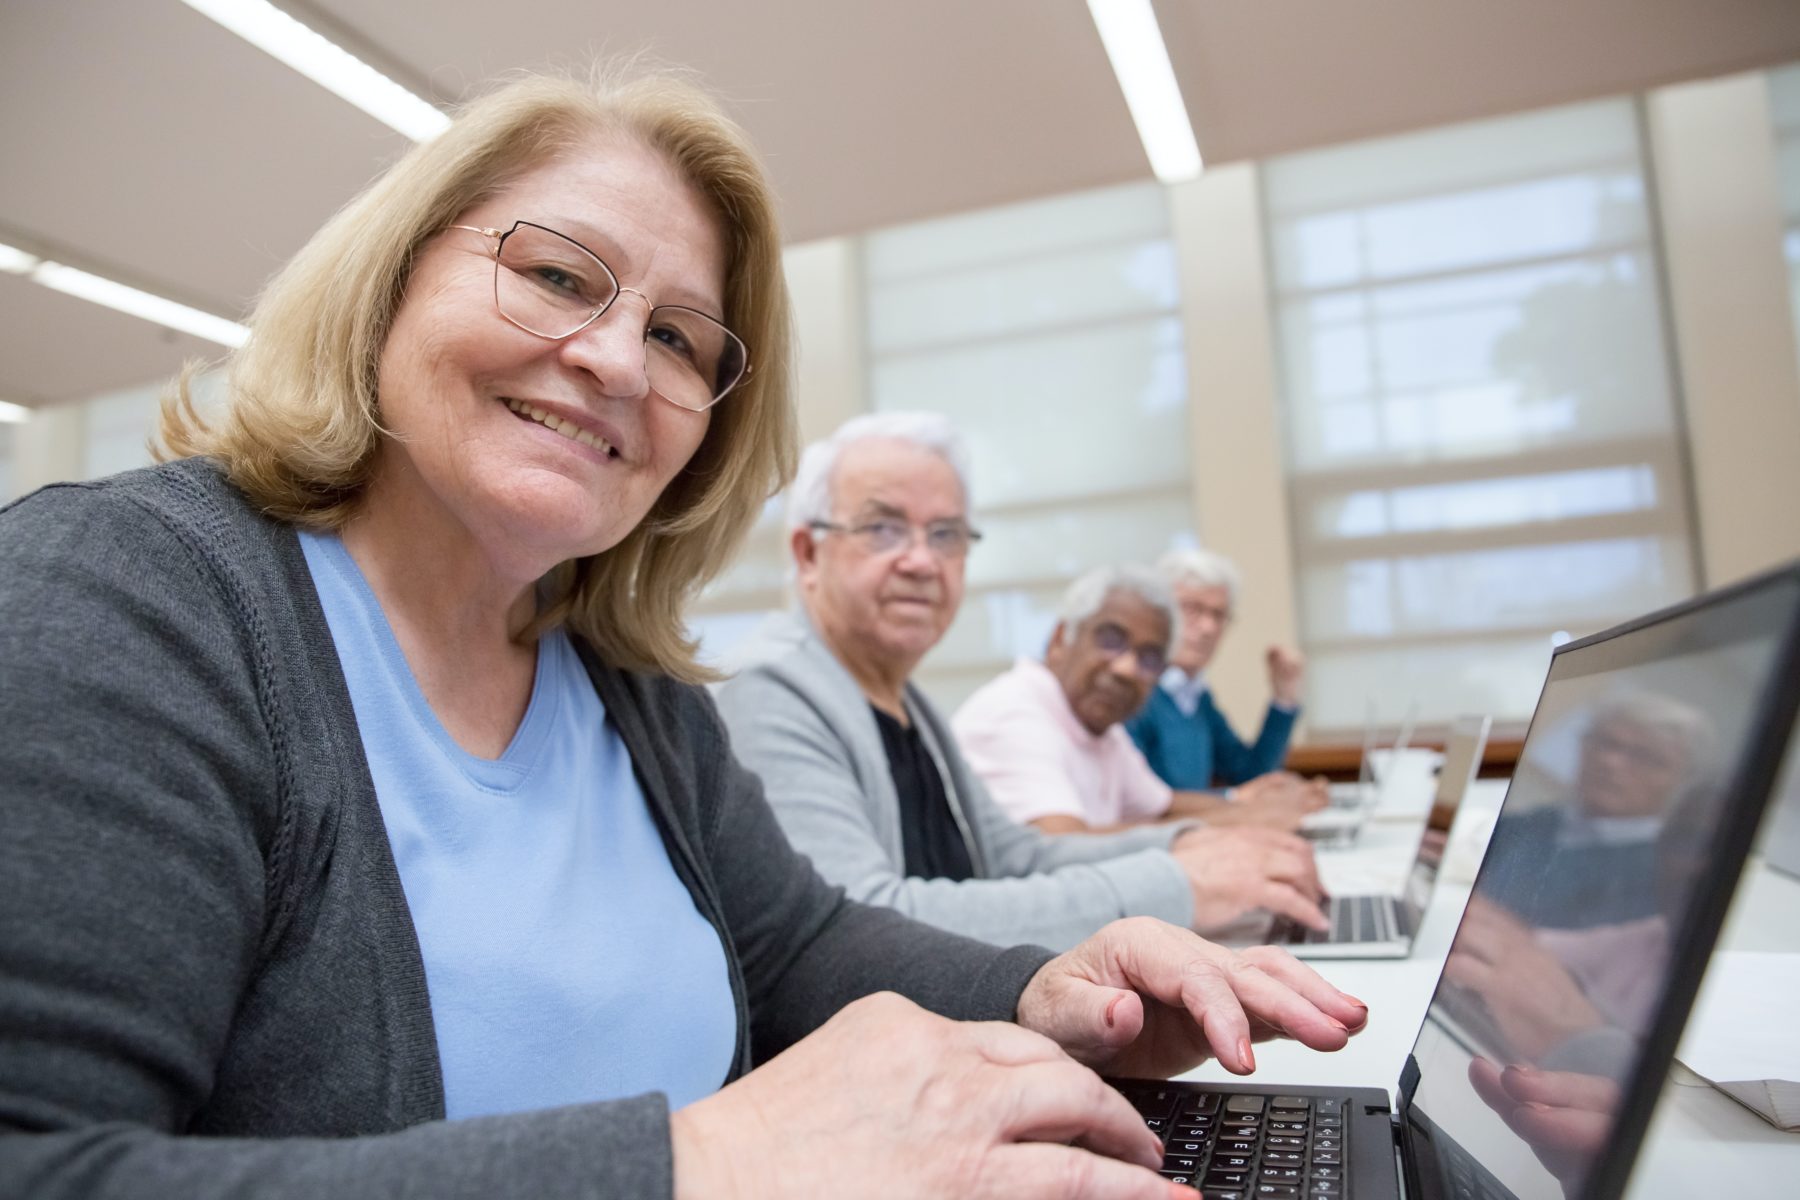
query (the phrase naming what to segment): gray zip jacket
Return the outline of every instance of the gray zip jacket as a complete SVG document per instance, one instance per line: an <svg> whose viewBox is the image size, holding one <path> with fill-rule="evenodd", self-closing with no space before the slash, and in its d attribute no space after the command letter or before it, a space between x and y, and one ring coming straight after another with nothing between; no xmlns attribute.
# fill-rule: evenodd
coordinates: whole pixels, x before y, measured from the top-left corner
<svg viewBox="0 0 1800 1200"><path fill-rule="evenodd" d="M333 644L293 529L259 515L205 460L189 460L98 482L46 488L0 512L0 1197L415 1197L437 1199L669 1196L672 1182L667 1103L659 1094L448 1123L424 969ZM802 1037L854 997L889 988L954 1018L1010 1019L1025 983L1050 955L1032 947L1002 951L844 900L784 840L753 777L735 762L705 690L610 668L577 641L591 677L624 741L675 868L723 942L740 1026L733 1078ZM618 962L618 972L654 972L654 962Z"/></svg>
<svg viewBox="0 0 1800 1200"><path fill-rule="evenodd" d="M992 800L958 751L948 725L917 688L906 686L905 706L938 766L952 811L969 850L976 878L966 881L906 877L897 794L875 717L857 684L802 616L785 613L766 622L740 660L748 664L718 695L737 759L762 777L768 799L790 841L854 899L890 908L948 930L1002 945L1029 941L1063 950L1115 918L1147 914L1184 927L1192 923L1192 891L1185 874L1166 850L1178 827L1162 826L1111 834L1051 836L1013 822Z"/></svg>

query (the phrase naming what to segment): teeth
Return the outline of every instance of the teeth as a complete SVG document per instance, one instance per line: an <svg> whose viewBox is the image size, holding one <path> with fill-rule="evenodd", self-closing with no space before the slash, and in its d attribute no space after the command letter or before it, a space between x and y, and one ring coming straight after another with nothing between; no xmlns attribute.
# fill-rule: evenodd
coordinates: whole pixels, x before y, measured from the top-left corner
<svg viewBox="0 0 1800 1200"><path fill-rule="evenodd" d="M569 421L564 420L538 407L507 397L504 404L515 413L527 416L551 430L579 443L592 447L609 456L614 453L613 447L603 439Z"/></svg>

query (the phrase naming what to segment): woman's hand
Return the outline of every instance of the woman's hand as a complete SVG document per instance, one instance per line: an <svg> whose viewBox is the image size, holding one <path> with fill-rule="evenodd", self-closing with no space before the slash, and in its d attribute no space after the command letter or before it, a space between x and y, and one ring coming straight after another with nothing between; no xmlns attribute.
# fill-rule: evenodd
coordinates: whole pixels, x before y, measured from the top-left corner
<svg viewBox="0 0 1800 1200"><path fill-rule="evenodd" d="M1366 1023L1367 1006L1337 990L1282 949L1265 946L1235 952L1208 942L1192 933L1146 917L1115 921L1039 970L1023 992L1017 1010L1018 1024L1045 1034L1077 1060L1115 1074L1165 1079L1213 1056L1235 1074L1255 1070L1250 1043L1284 1035L1318 1050L1339 1050Z"/></svg>
<svg viewBox="0 0 1800 1200"><path fill-rule="evenodd" d="M1004 1023L960 1023L932 1015L894 994L878 994L849 1005L816 1031L738 1082L673 1114L671 1124L676 1200L732 1200L757 1196L790 1200L913 1196L1093 1198L1100 1200L1163 1200L1194 1195L1154 1174L1162 1159L1160 1143L1125 1099L1039 1034Z"/></svg>

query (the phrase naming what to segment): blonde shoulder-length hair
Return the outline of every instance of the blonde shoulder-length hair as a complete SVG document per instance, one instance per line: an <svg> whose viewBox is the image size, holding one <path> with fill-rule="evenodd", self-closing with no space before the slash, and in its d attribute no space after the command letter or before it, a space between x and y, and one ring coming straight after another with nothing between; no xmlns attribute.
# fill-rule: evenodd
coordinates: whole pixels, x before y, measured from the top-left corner
<svg viewBox="0 0 1800 1200"><path fill-rule="evenodd" d="M564 623L614 665L697 681L710 679L684 629L683 608L724 567L763 505L793 474L796 435L791 385L792 333L772 193L748 140L708 94L681 74L599 69L588 79L538 75L517 79L470 103L442 136L418 146L329 221L270 283L254 309L251 339L229 359L227 407L208 421L191 404L191 367L164 402L159 436L165 455L210 455L254 504L272 516L309 529L338 529L355 513L370 481L382 433L377 382L377 361L423 242L525 171L602 133L631 136L663 154L716 211L727 245L724 316L750 349L751 374L715 408L702 445L630 535L604 553L559 565L540 583L541 610L526 637Z"/></svg>

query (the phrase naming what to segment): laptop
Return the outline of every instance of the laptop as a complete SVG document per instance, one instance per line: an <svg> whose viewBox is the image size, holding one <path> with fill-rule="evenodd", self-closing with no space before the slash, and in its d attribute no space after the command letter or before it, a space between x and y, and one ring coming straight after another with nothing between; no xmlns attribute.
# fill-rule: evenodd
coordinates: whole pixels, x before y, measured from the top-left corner
<svg viewBox="0 0 1800 1200"><path fill-rule="evenodd" d="M1387 958L1408 956L1435 887L1443 849L1429 836L1429 828L1421 822L1420 837L1402 894L1331 895L1326 910L1331 929L1317 932L1284 917L1276 919L1266 940L1304 958ZM1433 803L1455 812L1478 773L1491 725L1490 716L1461 717L1452 723Z"/></svg>
<svg viewBox="0 0 1800 1200"><path fill-rule="evenodd" d="M1387 761L1389 765L1385 771L1376 771L1377 716L1372 700L1367 711L1358 780L1352 784L1334 784L1328 789L1329 806L1303 816L1300 828L1302 836L1336 845L1350 844L1358 837L1364 824L1387 796L1396 775L1394 765L1410 745L1417 705L1409 707Z"/></svg>
<svg viewBox="0 0 1800 1200"><path fill-rule="evenodd" d="M1164 1177L1199 1187L1212 1200L1291 1197L1428 1200L1613 1200L1625 1186L1800 710L1800 569L1798 564L1558 648L1483 863L1392 1103L1386 1089L1115 1080L1165 1142Z"/></svg>

